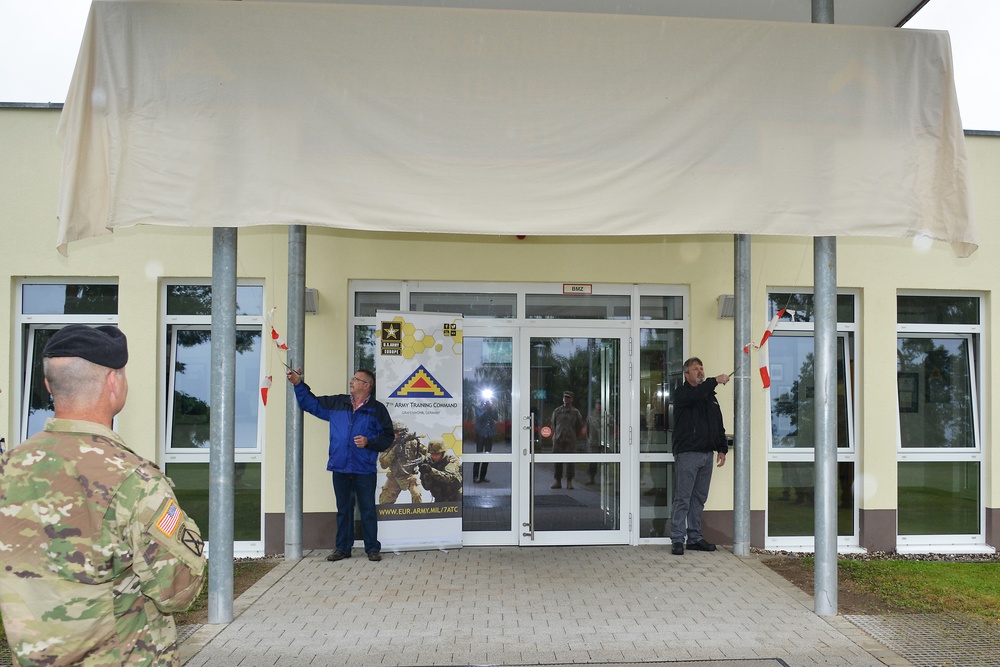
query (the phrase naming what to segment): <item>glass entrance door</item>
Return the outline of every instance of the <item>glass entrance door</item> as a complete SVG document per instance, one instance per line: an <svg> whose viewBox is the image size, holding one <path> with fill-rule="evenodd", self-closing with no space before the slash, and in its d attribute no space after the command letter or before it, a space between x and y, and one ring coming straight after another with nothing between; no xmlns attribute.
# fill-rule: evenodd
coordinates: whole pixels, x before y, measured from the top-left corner
<svg viewBox="0 0 1000 667"><path fill-rule="evenodd" d="M521 394L520 410L521 436L518 461L521 483L519 497L520 545L616 544L628 542L628 522L625 516L620 416L626 414L622 390L627 378L622 362L623 333L588 330L533 330L522 338L521 360L522 380L529 389Z"/></svg>

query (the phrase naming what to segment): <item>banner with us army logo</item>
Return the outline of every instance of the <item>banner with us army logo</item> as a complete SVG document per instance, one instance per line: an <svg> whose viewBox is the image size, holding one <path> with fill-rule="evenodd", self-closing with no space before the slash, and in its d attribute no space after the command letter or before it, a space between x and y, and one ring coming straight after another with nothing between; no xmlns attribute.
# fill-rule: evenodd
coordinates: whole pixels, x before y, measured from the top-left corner
<svg viewBox="0 0 1000 667"><path fill-rule="evenodd" d="M402 550L461 547L462 543L462 383L463 379L462 318L461 314L378 311L377 387L376 398L386 405L394 423L396 438L393 447L379 456L376 498L379 521L379 537L384 550Z"/></svg>

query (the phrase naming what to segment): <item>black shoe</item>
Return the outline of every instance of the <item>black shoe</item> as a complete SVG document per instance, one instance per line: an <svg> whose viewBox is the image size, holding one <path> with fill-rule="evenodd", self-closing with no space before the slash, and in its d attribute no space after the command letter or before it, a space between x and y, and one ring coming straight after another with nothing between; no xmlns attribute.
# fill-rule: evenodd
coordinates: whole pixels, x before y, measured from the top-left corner
<svg viewBox="0 0 1000 667"><path fill-rule="evenodd" d="M673 542L671 550L672 555L684 555L684 543L680 542Z"/></svg>
<svg viewBox="0 0 1000 667"><path fill-rule="evenodd" d="M687 549L692 550L710 552L715 551L717 547L713 544L709 543L702 538L698 541L693 543L689 542L687 544Z"/></svg>
<svg viewBox="0 0 1000 667"><path fill-rule="evenodd" d="M369 561L378 562L382 560L382 555L378 551L368 552L367 556Z"/></svg>
<svg viewBox="0 0 1000 667"><path fill-rule="evenodd" d="M335 550L327 558L328 561L337 561L345 559L351 558L351 554Z"/></svg>

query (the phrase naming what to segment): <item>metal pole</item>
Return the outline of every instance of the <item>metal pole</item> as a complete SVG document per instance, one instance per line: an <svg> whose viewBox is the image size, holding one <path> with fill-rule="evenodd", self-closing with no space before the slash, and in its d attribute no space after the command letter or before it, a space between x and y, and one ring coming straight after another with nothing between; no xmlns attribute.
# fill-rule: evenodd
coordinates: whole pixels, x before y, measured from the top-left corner
<svg viewBox="0 0 1000 667"><path fill-rule="evenodd" d="M734 499L734 530L733 553L737 556L750 556L750 463L751 459L750 444L750 390L749 357L742 349L750 340L751 333L750 318L750 274L750 235L735 235L735 282L734 286L735 314L734 328L735 332L734 366L736 370L734 396L735 400L734 449L735 480Z"/></svg>
<svg viewBox="0 0 1000 667"><path fill-rule="evenodd" d="M208 619L209 624L230 623L233 619L234 498L235 414L236 271L237 228L214 228L213 233L211 356L212 369L210 391L210 405L209 560Z"/></svg>
<svg viewBox="0 0 1000 667"><path fill-rule="evenodd" d="M836 309L837 280L836 275L836 237L815 237L814 245L815 330L814 334L815 494L815 552L814 597L815 614L822 616L833 616L837 614L838 579L837 564L837 518L836 495L837 438ZM834 24L834 0L812 0L812 23Z"/></svg>
<svg viewBox="0 0 1000 667"><path fill-rule="evenodd" d="M303 413L298 405L291 387L286 384L285 481L285 561L296 561L302 559L303 487ZM302 225L288 226L288 277L287 320L288 344L287 362L291 368L304 368L304 309L306 250L306 227Z"/></svg>

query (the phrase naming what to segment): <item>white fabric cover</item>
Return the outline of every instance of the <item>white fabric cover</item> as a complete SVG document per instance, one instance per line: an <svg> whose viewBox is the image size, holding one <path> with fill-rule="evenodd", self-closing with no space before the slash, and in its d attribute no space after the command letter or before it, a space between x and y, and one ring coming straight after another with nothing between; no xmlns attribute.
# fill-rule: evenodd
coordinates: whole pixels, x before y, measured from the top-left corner
<svg viewBox="0 0 1000 667"><path fill-rule="evenodd" d="M944 32L865 27L588 14L275 2L148 2L95 0L59 128L64 143L58 245L136 224L215 227L300 224L383 231L548 235L761 234L769 235L930 237L951 242L961 257L976 249L964 139L954 87L949 36Z"/></svg>

